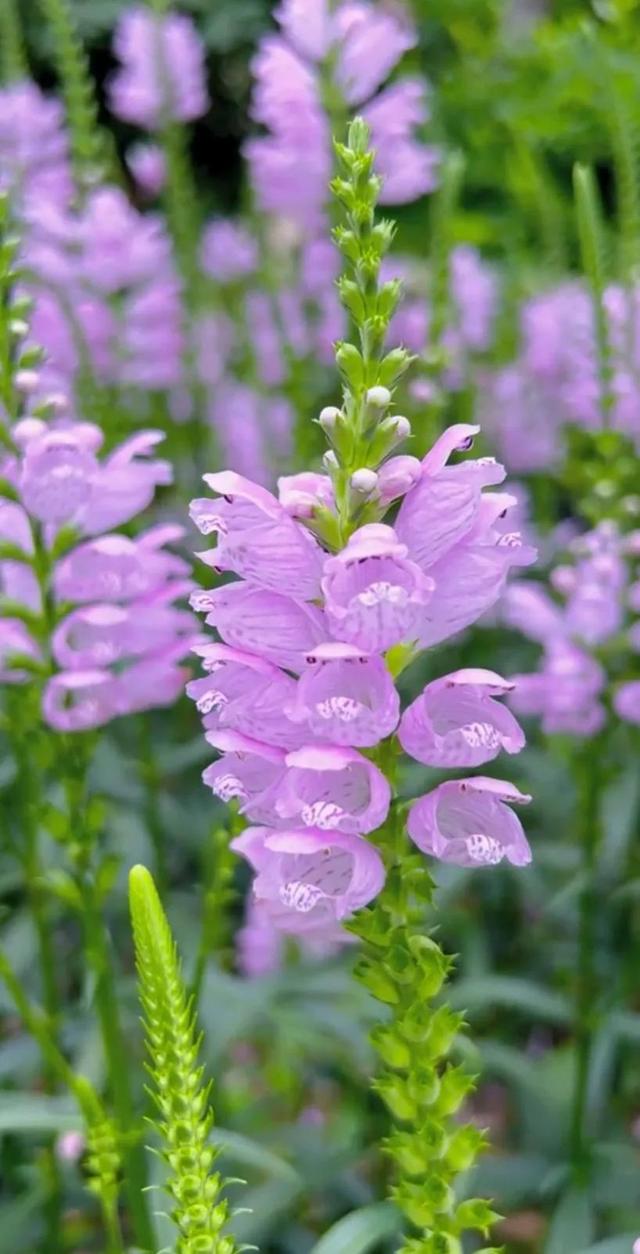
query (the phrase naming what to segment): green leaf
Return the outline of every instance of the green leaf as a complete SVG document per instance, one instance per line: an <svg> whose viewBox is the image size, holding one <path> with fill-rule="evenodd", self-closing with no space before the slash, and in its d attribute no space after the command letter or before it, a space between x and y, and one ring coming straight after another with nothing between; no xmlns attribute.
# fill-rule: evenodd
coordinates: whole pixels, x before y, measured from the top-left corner
<svg viewBox="0 0 640 1254"><path fill-rule="evenodd" d="M464 1009L471 1013L496 1006L502 1006L512 1010L520 1010L534 1019L563 1024L570 1022L571 1010L565 999L559 995L528 980L510 976L488 975L459 980L448 993L448 1002L455 1009Z"/></svg>
<svg viewBox="0 0 640 1254"><path fill-rule="evenodd" d="M0 1134L12 1133L57 1132L81 1129L83 1125L82 1118L77 1105L70 1103L67 1098L51 1097L36 1093L4 1092L0 1105Z"/></svg>
<svg viewBox="0 0 640 1254"><path fill-rule="evenodd" d="M327 1232L313 1248L311 1254L362 1254L375 1248L380 1241L397 1233L400 1225L400 1218L396 1208L386 1202L365 1207L342 1218Z"/></svg>
<svg viewBox="0 0 640 1254"><path fill-rule="evenodd" d="M211 1139L224 1158L244 1167L252 1167L274 1178L302 1182L299 1174L292 1165L259 1142L232 1130L216 1127L212 1130Z"/></svg>
<svg viewBox="0 0 640 1254"><path fill-rule="evenodd" d="M552 1217L545 1247L545 1254L583 1254L593 1240L595 1229L593 1204L589 1195L582 1189L569 1189L561 1198Z"/></svg>

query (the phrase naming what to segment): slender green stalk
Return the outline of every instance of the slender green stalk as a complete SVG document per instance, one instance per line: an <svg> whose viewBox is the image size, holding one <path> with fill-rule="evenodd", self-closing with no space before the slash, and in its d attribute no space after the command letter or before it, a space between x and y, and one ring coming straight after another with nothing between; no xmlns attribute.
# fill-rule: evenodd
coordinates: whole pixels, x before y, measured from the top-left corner
<svg viewBox="0 0 640 1254"><path fill-rule="evenodd" d="M69 832L68 850L72 863L77 891L76 897L82 921L87 962L95 982L94 997L105 1055L109 1089L122 1137L125 1185L136 1240L142 1250L153 1250L154 1238L146 1198L147 1174L144 1153L140 1138L140 1121L135 1111L130 1080L129 1062L120 1017L110 939L103 913L103 900L97 884L93 861L95 835L87 825L88 803L86 791L86 775L88 763L88 744L75 753L65 745L66 776L64 780L67 797Z"/></svg>
<svg viewBox="0 0 640 1254"><path fill-rule="evenodd" d="M226 828L218 827L214 831L205 851L205 889L203 901L203 915L199 942L191 988L191 996L196 1007L199 1003L203 983L209 958L215 954L220 962L229 939L229 904L234 895L232 885L236 857L230 847L230 833Z"/></svg>
<svg viewBox="0 0 640 1254"><path fill-rule="evenodd" d="M168 884L166 837L159 802L159 792L163 782L154 751L151 716L147 713L139 719L141 752L140 765L140 773L144 790L144 811L147 829L153 846L155 876L161 892L165 890Z"/></svg>
<svg viewBox="0 0 640 1254"><path fill-rule="evenodd" d="M27 77L28 72L21 27L15 0L0 0L0 72L2 85Z"/></svg>
<svg viewBox="0 0 640 1254"><path fill-rule="evenodd" d="M385 887L373 906L359 913L348 927L362 939L364 952L355 969L356 978L390 1011L391 1019L373 1030L371 1038L382 1064L373 1086L393 1116L394 1128L382 1147L394 1164L395 1181L390 1194L417 1235L405 1237L398 1254L462 1254L462 1234L470 1229L486 1233L499 1216L483 1198L456 1202L454 1187L458 1175L469 1169L487 1141L476 1125L460 1123L454 1117L475 1084L474 1078L449 1061L448 1055L464 1020L444 1003L435 1010L431 1001L440 993L452 963L432 937L425 933L425 913L433 904L434 885L423 857L411 851L405 829L403 806L395 800L387 824L373 836L387 866ZM393 741L383 748L387 777L393 783L393 762L398 750Z"/></svg>
<svg viewBox="0 0 640 1254"><path fill-rule="evenodd" d="M235 1254L237 1247L233 1238L223 1232L229 1213L228 1203L219 1196L224 1181L213 1168L217 1151L209 1144L213 1113L210 1102L210 1085L203 1083L203 1069L198 1060L199 1044L193 1004L186 992L176 947L152 879L145 867L135 866L130 873L130 903L141 999L150 1060L149 1071L153 1084L153 1094L160 1116L157 1126L163 1146L162 1155L170 1171L166 1186L175 1202L172 1217L179 1232L175 1246L176 1254Z"/></svg>
<svg viewBox="0 0 640 1254"><path fill-rule="evenodd" d="M571 1120L571 1150L573 1169L578 1180L583 1183L590 1168L590 1132L587 1107L590 1066L598 1012L599 992L595 962L598 903L597 884L597 862L600 839L599 803L600 799L600 775L598 767L601 746L592 742L587 750L577 755L574 771L578 793L578 819L583 883L578 905L578 955L574 1010L574 1025L576 1052L576 1067Z"/></svg>
<svg viewBox="0 0 640 1254"><path fill-rule="evenodd" d="M117 1210L118 1178L120 1162L114 1130L96 1092L87 1080L74 1072L56 1043L49 1017L30 1003L6 956L0 951L0 975L26 1028L39 1047L46 1070L55 1076L76 1098L84 1119L87 1138L87 1161L88 1187L97 1197L101 1206L107 1239L106 1254L125 1254Z"/></svg>
<svg viewBox="0 0 640 1254"><path fill-rule="evenodd" d="M612 356L607 316L604 301L606 282L606 251L603 234L601 207L593 173L589 167L575 165L573 177L578 230L583 268L590 290L593 309L600 393L600 402L603 426L609 426L614 402Z"/></svg>
<svg viewBox="0 0 640 1254"><path fill-rule="evenodd" d="M81 189L94 183L108 163L106 159L106 139L99 125L94 85L86 55L76 29L71 0L40 0L43 16L49 25L53 37L56 68L65 104L70 134L72 159L77 180Z"/></svg>
<svg viewBox="0 0 640 1254"><path fill-rule="evenodd" d="M395 794L387 822L368 838L379 847L386 869L385 886L373 905L358 914L349 926L361 938L364 953L356 965L356 977L388 1010L391 1018L373 1031L371 1040L382 1062L374 1087L392 1114L395 1128L382 1146L395 1165L391 1195L416 1233L404 1239L401 1254L462 1254L462 1234L471 1229L486 1233L497 1216L486 1201L472 1198L458 1203L454 1191L457 1176L471 1166L485 1139L473 1125L461 1125L452 1119L475 1082L447 1058L463 1019L443 1003L436 1010L430 1002L441 990L451 964L434 939L424 933L425 915L433 900L433 885L424 858L411 850L405 827L404 807ZM358 344L346 342L338 346L337 359L344 383L342 408L323 411L320 421L334 447L324 458L334 486L337 518L327 519L316 510L314 524L326 543L343 546L360 525L381 516L366 498L371 471L408 432L406 420L383 416L391 404L393 387L411 361L404 349L384 354L384 336L399 296L398 284L380 283L380 262L393 237L394 224L376 220L375 209L380 188L364 123L356 119L349 128L347 143L336 145L341 172L331 186L345 210L346 223L333 233L347 264L339 283L340 297L353 318ZM393 736L377 748L376 761L395 793L399 747ZM413 656L413 646L400 644L386 652L386 664L396 676Z"/></svg>

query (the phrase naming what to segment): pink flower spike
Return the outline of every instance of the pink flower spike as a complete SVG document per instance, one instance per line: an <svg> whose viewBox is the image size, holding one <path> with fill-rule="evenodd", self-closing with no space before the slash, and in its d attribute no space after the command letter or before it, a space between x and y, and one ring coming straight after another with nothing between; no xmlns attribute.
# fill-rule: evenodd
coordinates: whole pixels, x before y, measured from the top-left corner
<svg viewBox="0 0 640 1254"><path fill-rule="evenodd" d="M353 749L335 745L309 745L291 752L286 757L287 772L277 787L274 799L275 810L280 819L298 821L307 826L329 831L337 830L354 834L371 832L383 823L389 808L391 797L388 781L376 766Z"/></svg>
<svg viewBox="0 0 640 1254"><path fill-rule="evenodd" d="M256 873L253 890L257 900L267 906L274 921L282 930L294 933L307 933L326 929L368 903L380 892L384 882L384 867L379 854L368 842L357 836L338 831L326 832L311 828L274 831L264 827L252 827L231 842L231 847L248 861Z"/></svg>
<svg viewBox="0 0 640 1254"><path fill-rule="evenodd" d="M399 697L389 673L381 658L375 655L368 655L353 645L341 642L326 642L307 654L307 666L298 683L293 700L285 709L293 723L304 724L317 739L343 745L370 747L391 734L397 725L400 711Z"/></svg>
<svg viewBox="0 0 640 1254"><path fill-rule="evenodd" d="M479 766L495 758L503 749L510 754L519 753L525 745L524 733L510 711L492 698L509 692L514 685L492 672L480 669L467 669L452 673L427 685L421 694L402 715L398 735L403 749L416 760L433 767L443 768Z"/></svg>
<svg viewBox="0 0 640 1254"><path fill-rule="evenodd" d="M532 799L507 782L479 776L474 778L446 782L416 801L409 810L408 831L415 844L423 851L444 861L470 867L495 865L505 858L515 866L525 866L531 861L531 852L519 820L506 803L526 804Z"/></svg>
<svg viewBox="0 0 640 1254"><path fill-rule="evenodd" d="M198 499L192 502L190 514L203 534L218 533L218 545L213 551L200 555L205 562L221 570L229 570L271 591L295 595L298 600L310 600L318 596L322 562L322 550L312 535L298 524L266 489L232 472L222 472L203 477L212 490L222 494L218 500Z"/></svg>
<svg viewBox="0 0 640 1254"><path fill-rule="evenodd" d="M331 632L336 638L353 644L367 653L381 652L395 644L416 638L426 617L425 609L431 598L433 584L407 556L407 548L398 539L393 529L383 524L369 524L354 532L343 552L325 561L322 585Z"/></svg>

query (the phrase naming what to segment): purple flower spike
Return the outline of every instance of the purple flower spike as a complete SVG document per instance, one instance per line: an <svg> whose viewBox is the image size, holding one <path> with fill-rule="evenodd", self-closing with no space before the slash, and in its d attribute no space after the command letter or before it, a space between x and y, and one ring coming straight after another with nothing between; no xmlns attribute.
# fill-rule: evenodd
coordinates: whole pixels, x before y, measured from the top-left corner
<svg viewBox="0 0 640 1254"><path fill-rule="evenodd" d="M425 608L429 603L434 585L409 558L406 545L400 542L392 528L383 524L368 524L354 533L343 551L335 557L326 559L322 583L328 619L333 635L369 653L380 652L395 644L415 638L425 618Z"/></svg>
<svg viewBox="0 0 640 1254"><path fill-rule="evenodd" d="M161 16L143 8L131 8L122 15L115 34L114 51L122 66L112 76L109 86L110 106L119 118L153 131L171 121L192 121L207 111L208 103L204 72L204 48L191 20L184 15L171 13Z"/></svg>
<svg viewBox="0 0 640 1254"><path fill-rule="evenodd" d="M480 669L465 669L450 674L428 684L422 693L403 714L398 733L402 748L413 758L429 766L441 768L478 766L495 758L502 749L511 754L521 752L526 738L511 712L493 699L510 691L514 685L493 672Z"/></svg>
<svg viewBox="0 0 640 1254"><path fill-rule="evenodd" d="M384 869L381 857L371 845L360 837L338 831L326 832L311 828L276 831L265 827L250 827L232 842L232 847L248 861L256 873L253 891L258 902L264 903L281 930L293 933L325 932L373 899L380 891L384 882Z"/></svg>
<svg viewBox="0 0 640 1254"><path fill-rule="evenodd" d="M299 680L293 701L285 709L295 723L304 723L311 733L320 740L342 745L369 747L391 734L397 725L400 711L399 697L387 668L379 657L366 654L354 646L343 642L326 642L307 655L307 667Z"/></svg>
<svg viewBox="0 0 640 1254"><path fill-rule="evenodd" d="M388 812L391 796L388 782L378 768L354 749L331 745L309 745L291 752L286 757L287 772L275 790L273 801L276 819L298 820L304 825L327 831L336 830L364 835L382 824Z"/></svg>
<svg viewBox="0 0 640 1254"><path fill-rule="evenodd" d="M230 219L218 219L209 223L204 230L201 243L201 258L203 270L212 278L223 284L235 282L248 276L256 270L259 258L256 240L243 226Z"/></svg>
<svg viewBox="0 0 640 1254"><path fill-rule="evenodd" d="M319 595L323 553L314 538L296 522L269 491L228 470L203 477L212 490L221 494L218 500L199 499L191 503L191 516L203 534L218 533L218 545L213 551L200 555L207 564L221 570L230 570L259 585L277 592L290 594L301 600L311 600Z"/></svg>
<svg viewBox="0 0 640 1254"><path fill-rule="evenodd" d="M191 603L193 609L207 611L206 624L216 627L223 640L232 646L254 652L277 665L298 673L303 669L306 655L327 637L327 629L323 613L314 606L296 602L291 598L252 585L236 582L209 592L192 594Z"/></svg>
<svg viewBox="0 0 640 1254"><path fill-rule="evenodd" d="M480 777L465 780L449 781L417 800L410 809L408 821L409 834L419 849L444 861L467 867L495 865L505 858L515 866L526 866L531 860L530 848L519 820L506 803L521 804L529 802L531 798L507 782Z"/></svg>

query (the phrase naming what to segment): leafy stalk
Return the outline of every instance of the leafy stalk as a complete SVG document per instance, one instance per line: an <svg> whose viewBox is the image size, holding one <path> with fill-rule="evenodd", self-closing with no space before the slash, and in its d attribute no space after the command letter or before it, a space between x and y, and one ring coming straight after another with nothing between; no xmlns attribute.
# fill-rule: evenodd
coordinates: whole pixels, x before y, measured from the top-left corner
<svg viewBox="0 0 640 1254"><path fill-rule="evenodd" d="M20 22L15 0L0 0L0 80L4 84L25 78L27 74L27 66Z"/></svg>
<svg viewBox="0 0 640 1254"><path fill-rule="evenodd" d="M229 1216L228 1202L220 1197L223 1181L213 1167L217 1151L209 1144L213 1115L210 1099L210 1084L204 1083L193 1004L186 991L175 944L150 872L138 865L130 873L130 904L141 1000L150 1062L148 1068L152 1081L152 1092L160 1117L155 1124L162 1143L162 1156L169 1170L167 1188L174 1201L172 1216L179 1233L175 1254L233 1254L237 1249L234 1239L223 1231Z"/></svg>
<svg viewBox="0 0 640 1254"><path fill-rule="evenodd" d="M56 68L65 104L70 134L72 159L77 180L81 188L95 182L106 163L106 139L99 125L95 92L87 57L75 26L71 0L40 0L43 15L50 27L53 38Z"/></svg>
<svg viewBox="0 0 640 1254"><path fill-rule="evenodd" d="M598 193L592 170L585 166L575 165L573 175L578 231L583 269L589 286L592 299L602 418L604 427L609 425L614 402L612 357L607 315L604 300L606 284L606 251L603 234L601 207Z"/></svg>
<svg viewBox="0 0 640 1254"><path fill-rule="evenodd" d="M106 1254L125 1254L120 1229L117 1206L119 1187L118 1181L121 1165L116 1131L93 1087L87 1079L75 1072L57 1046L49 1017L29 1001L6 956L0 951L0 974L24 1025L39 1047L46 1070L55 1075L60 1083L69 1089L77 1101L83 1117L87 1146L85 1165L88 1189L96 1196L101 1207L107 1240Z"/></svg>
<svg viewBox="0 0 640 1254"><path fill-rule="evenodd" d="M458 1174L467 1170L484 1144L484 1135L472 1125L463 1125L453 1119L475 1081L447 1058L463 1020L444 1003L435 1010L431 1000L440 992L451 964L432 936L424 935L424 916L433 903L433 884L423 857L411 852L396 787L399 747L393 737L378 747L377 760L395 793L387 823L370 837L381 853L386 867L386 885L373 906L357 914L349 926L363 941L364 952L356 967L356 977L390 1012L391 1020L374 1029L371 1040L382 1062L374 1086L393 1116L394 1128L382 1147L393 1161L395 1170L391 1195L417 1234L404 1239L401 1254L462 1254L461 1234L472 1229L485 1234L497 1216L483 1199L456 1200L454 1188ZM393 237L394 224L374 218L380 183L374 172L366 125L358 119L351 124L346 145L335 145L342 171L332 188L346 211L347 225L336 228L335 237L348 265L339 283L340 294L357 328L359 344L340 344L336 357L345 383L342 408L320 417L334 448L327 456L338 507L338 543L345 544L353 530L376 515L357 490L363 476L353 479L354 471L376 467L407 429L382 414L391 402L391 390L411 360L402 348L384 353L384 337L399 296L398 283L379 283L380 262ZM411 656L411 647L399 646L387 654L387 665L396 675Z"/></svg>

